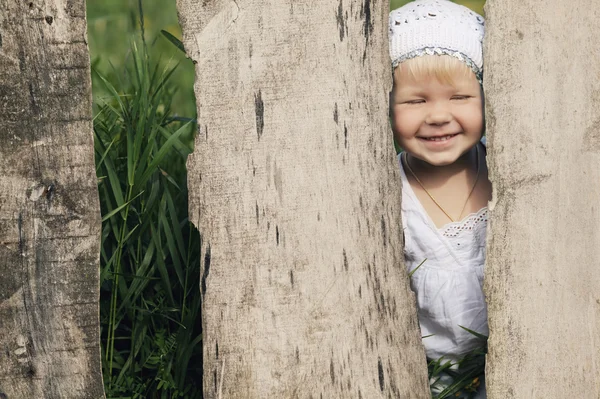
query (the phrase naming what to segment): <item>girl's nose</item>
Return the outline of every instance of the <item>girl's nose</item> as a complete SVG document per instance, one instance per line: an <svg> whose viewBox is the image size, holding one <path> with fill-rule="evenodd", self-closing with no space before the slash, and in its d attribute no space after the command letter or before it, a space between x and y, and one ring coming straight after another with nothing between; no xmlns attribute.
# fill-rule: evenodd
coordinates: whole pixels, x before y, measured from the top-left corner
<svg viewBox="0 0 600 399"><path fill-rule="evenodd" d="M447 123L451 121L452 115L447 104L442 103L438 102L433 104L432 104L430 109L425 120L426 123L432 125L438 125Z"/></svg>

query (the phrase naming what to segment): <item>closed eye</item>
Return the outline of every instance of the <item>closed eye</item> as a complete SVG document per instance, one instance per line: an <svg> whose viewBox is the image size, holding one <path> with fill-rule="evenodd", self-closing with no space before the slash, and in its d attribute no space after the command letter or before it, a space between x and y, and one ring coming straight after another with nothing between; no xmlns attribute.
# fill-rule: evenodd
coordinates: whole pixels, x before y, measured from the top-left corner
<svg viewBox="0 0 600 399"><path fill-rule="evenodd" d="M473 96L465 95L457 95L450 98L453 100L465 100L470 98Z"/></svg>
<svg viewBox="0 0 600 399"><path fill-rule="evenodd" d="M403 102L403 104L418 104L425 103L425 100L421 99L414 99L416 100L411 100Z"/></svg>

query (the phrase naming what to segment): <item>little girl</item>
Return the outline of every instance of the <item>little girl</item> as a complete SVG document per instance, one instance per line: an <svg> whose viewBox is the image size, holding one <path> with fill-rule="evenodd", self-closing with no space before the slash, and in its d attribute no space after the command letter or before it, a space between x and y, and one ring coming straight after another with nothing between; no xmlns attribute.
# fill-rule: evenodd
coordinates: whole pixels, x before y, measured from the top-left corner
<svg viewBox="0 0 600 399"><path fill-rule="evenodd" d="M393 84L390 107L392 126L396 141L403 150L399 156L402 184L402 212L405 241L405 259L411 278L411 286L416 295L419 321L428 360L444 359L455 362L485 343L468 329L487 337L488 331L486 304L482 288L487 218L487 203L491 197L491 185L488 178L485 156L482 80L484 19L469 9L446 0L416 0L390 13L390 52L393 69ZM485 398L485 386L480 386L475 398Z"/></svg>

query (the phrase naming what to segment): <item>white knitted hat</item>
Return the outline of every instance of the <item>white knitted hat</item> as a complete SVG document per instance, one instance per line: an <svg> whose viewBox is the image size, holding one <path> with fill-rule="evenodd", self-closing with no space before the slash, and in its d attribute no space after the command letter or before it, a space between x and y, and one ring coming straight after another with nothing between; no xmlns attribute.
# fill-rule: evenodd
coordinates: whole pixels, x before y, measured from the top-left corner
<svg viewBox="0 0 600 399"><path fill-rule="evenodd" d="M474 72L481 83L483 65L482 44L484 33L484 19L480 15L461 5L456 4L448 0L415 0L391 12L389 16L389 48L392 64L394 68L403 61L423 55L451 55L466 63Z"/></svg>

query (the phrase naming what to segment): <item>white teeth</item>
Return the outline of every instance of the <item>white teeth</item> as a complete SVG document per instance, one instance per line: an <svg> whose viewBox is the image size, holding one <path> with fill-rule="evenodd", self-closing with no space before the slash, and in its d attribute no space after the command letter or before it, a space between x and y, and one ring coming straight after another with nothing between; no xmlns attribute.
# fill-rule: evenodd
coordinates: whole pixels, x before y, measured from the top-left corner
<svg viewBox="0 0 600 399"><path fill-rule="evenodd" d="M455 136L456 135L449 135L445 136L437 137L424 138L425 140L432 141L445 141Z"/></svg>

